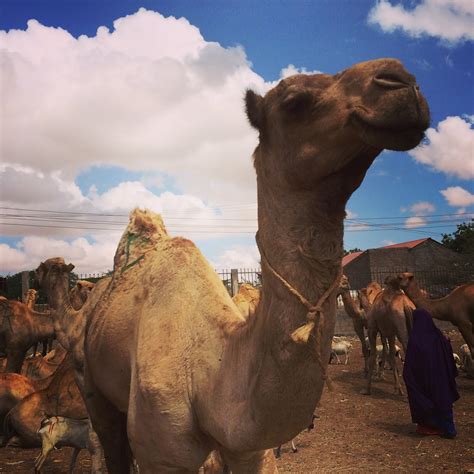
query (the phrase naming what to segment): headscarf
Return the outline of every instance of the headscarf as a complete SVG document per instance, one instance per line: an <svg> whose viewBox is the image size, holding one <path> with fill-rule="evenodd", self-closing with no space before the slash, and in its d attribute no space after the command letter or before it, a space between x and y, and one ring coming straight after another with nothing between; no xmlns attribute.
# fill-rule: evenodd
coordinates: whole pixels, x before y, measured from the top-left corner
<svg viewBox="0 0 474 474"><path fill-rule="evenodd" d="M413 313L413 328L408 342L403 372L403 377L406 384L413 423L423 423L429 415L437 411L450 410L454 401L459 398L455 380L457 372L450 343L447 339L435 325L429 312L423 309L416 309Z"/></svg>

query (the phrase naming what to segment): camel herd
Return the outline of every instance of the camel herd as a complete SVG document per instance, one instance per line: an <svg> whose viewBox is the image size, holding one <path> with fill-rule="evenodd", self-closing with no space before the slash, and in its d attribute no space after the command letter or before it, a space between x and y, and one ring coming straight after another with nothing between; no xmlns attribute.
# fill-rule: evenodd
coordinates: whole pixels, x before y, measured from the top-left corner
<svg viewBox="0 0 474 474"><path fill-rule="evenodd" d="M341 275L345 206L352 193L360 186L372 162L383 149L408 150L418 145L429 124L429 108L414 79L397 59L380 59L357 64L337 74L297 75L284 79L264 96L248 90L245 99L248 121L259 133L259 143L254 153L258 198L258 243L262 259L262 287L259 293L249 289L233 301L214 270L192 242L180 237L170 237L159 214L135 209L115 252L113 273L92 287L76 288L76 297L69 292L69 279L73 266L58 257L46 259L36 270L36 282L48 296L50 313L37 313L21 303L0 300L1 342L7 352L6 372L21 372L28 347L53 336L57 338L56 370L34 382L19 374L24 387L21 394L13 377L5 398L14 390L18 397L4 408L4 441L24 446L44 446L36 467L42 466L52 443L69 443L77 449L86 445L92 456L92 472L101 472L102 450L108 471L119 474L139 468L140 473L187 473L225 468L233 473L276 473L278 468L271 449L291 440L309 425L325 385L330 383L327 371L336 316L336 297L341 293L363 348L368 382L366 392L370 393L376 354L376 337L380 334L385 356L395 368L396 337L405 349L413 303L418 304L414 279L405 273L386 282L384 291L374 285L366 288L357 304L347 298L348 283ZM433 315L449 319L450 304L459 310L451 320L459 327L472 354L473 318L471 285L433 306ZM55 436L44 437L44 426L58 426ZM394 369L395 388L401 391L397 373ZM86 420L82 425L67 420Z"/></svg>

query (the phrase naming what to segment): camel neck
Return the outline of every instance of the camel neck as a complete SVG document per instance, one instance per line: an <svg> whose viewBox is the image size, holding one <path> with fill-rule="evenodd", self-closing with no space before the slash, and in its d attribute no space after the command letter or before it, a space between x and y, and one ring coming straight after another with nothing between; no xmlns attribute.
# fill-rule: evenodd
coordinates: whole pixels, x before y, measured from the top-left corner
<svg viewBox="0 0 474 474"><path fill-rule="evenodd" d="M30 309L30 313L34 319L35 324L33 325L33 329L35 334L35 338L38 340L52 337L55 333L54 329L52 316L50 312L44 313L31 310Z"/></svg>
<svg viewBox="0 0 474 474"><path fill-rule="evenodd" d="M339 295L340 293L344 306L345 310L348 315L351 319L359 319L362 315L360 309L358 309L356 303L350 294L349 290L343 289L345 290L340 290Z"/></svg>
<svg viewBox="0 0 474 474"><path fill-rule="evenodd" d="M70 302L69 293L69 277L66 273L59 281L55 282L54 286L47 289L48 301L52 309L52 313L57 339L64 348L69 348L69 343L67 335L67 328L71 325L72 321L70 313L74 311Z"/></svg>
<svg viewBox="0 0 474 474"><path fill-rule="evenodd" d="M427 310L431 314L433 318L445 321L450 319L450 312L449 303L446 297L437 299L431 299L423 295L421 291L416 283L412 283L412 285L406 291L407 296L411 299L417 308L423 308Z"/></svg>

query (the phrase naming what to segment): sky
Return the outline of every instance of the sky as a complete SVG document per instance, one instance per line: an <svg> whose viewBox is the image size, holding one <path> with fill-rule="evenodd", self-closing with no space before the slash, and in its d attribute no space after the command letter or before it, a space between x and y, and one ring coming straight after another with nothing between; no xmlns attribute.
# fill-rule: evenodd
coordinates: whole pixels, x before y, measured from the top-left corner
<svg viewBox="0 0 474 474"><path fill-rule="evenodd" d="M257 227L256 182L251 158L258 137L245 118L243 96L248 87L263 95L282 79L294 74L334 74L358 62L385 57L397 57L415 77L431 108L431 124L421 145L408 152L382 151L348 204L343 247L367 249L427 237L440 241L443 233L452 233L458 224L474 218L474 99L473 76L474 2L470 0L258 0L176 0L172 1L92 0L0 0L0 275L33 269L46 258L60 256L73 263L80 274L110 271L116 246L133 207L149 208L162 214L170 234L191 238L215 268L249 268L258 266L259 256L254 237Z"/></svg>

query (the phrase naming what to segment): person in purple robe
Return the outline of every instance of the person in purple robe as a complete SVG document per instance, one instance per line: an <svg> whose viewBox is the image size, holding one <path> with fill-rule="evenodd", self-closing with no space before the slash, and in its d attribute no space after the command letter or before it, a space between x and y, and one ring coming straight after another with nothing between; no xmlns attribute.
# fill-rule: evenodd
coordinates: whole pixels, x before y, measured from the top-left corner
<svg viewBox="0 0 474 474"><path fill-rule="evenodd" d="M453 438L457 435L453 417L453 403L459 399L455 378L458 375L450 342L435 325L429 312L423 309L416 309L413 313L413 326L408 342L403 371L403 377L406 385L412 421L417 424L417 433L424 435L439 435L449 438Z"/></svg>

